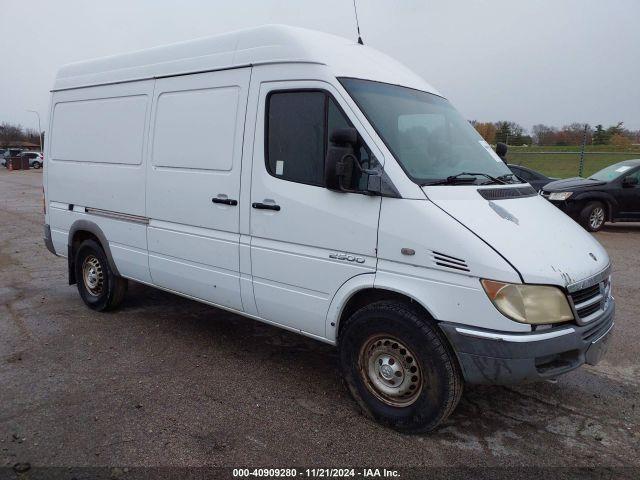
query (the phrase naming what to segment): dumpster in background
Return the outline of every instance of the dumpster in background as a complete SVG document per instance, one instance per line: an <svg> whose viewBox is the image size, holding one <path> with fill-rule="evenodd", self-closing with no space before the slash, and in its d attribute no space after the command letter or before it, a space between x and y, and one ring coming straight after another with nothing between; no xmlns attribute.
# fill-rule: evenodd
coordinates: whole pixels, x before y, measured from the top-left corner
<svg viewBox="0 0 640 480"><path fill-rule="evenodd" d="M7 168L10 170L29 170L30 167L28 158L21 156L16 157L9 157L7 160Z"/></svg>

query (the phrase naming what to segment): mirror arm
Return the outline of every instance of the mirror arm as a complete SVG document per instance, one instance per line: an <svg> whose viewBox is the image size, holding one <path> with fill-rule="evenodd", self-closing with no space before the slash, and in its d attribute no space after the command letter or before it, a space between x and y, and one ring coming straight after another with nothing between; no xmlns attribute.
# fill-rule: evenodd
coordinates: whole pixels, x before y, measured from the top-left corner
<svg viewBox="0 0 640 480"><path fill-rule="evenodd" d="M348 157L352 157L353 162L361 173L366 174L370 176L381 176L381 172L377 170L373 169L366 169L361 166L360 163L354 154L348 153L342 157L341 161ZM378 195L381 193L368 190L356 190L344 187L342 181L341 171L337 171L339 179L339 184L340 188L343 192L350 193L356 193L368 195ZM336 170L342 170L339 166Z"/></svg>
<svg viewBox="0 0 640 480"><path fill-rule="evenodd" d="M358 162L358 168L361 173L368 175L369 178L374 177L378 177L381 182L382 176L382 171L377 169L363 169ZM379 189L375 190L366 189L359 192L364 194L373 196L376 195L382 195L382 191Z"/></svg>
<svg viewBox="0 0 640 480"><path fill-rule="evenodd" d="M359 191L350 189L351 188L344 187L342 181L343 181L344 167L344 160L349 157L353 158L353 162L360 168L359 162L358 162L356 157L352 153L348 153L341 158L340 164L336 166L336 173L338 176L338 181L341 191L349 193L360 193Z"/></svg>
<svg viewBox="0 0 640 480"><path fill-rule="evenodd" d="M354 155L350 154L347 154L354 158L354 162L356 166L360 172L368 175L379 176L381 175L381 172L377 170L373 169L366 169L362 167L357 159Z"/></svg>

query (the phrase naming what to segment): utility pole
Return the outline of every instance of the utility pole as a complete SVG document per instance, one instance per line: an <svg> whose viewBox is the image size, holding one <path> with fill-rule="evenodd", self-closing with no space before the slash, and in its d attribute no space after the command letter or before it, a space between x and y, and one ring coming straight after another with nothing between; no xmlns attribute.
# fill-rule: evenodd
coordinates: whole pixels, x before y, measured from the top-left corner
<svg viewBox="0 0 640 480"><path fill-rule="evenodd" d="M34 110L27 110L27 112L35 113L37 117L38 121L38 128L39 138L40 148L40 152L43 153L43 143L42 136L41 123L40 116L38 112Z"/></svg>
<svg viewBox="0 0 640 480"><path fill-rule="evenodd" d="M584 168L584 156L586 144L588 125L589 124L585 124L584 129L582 145L580 154L579 169L579 176L582 177Z"/></svg>

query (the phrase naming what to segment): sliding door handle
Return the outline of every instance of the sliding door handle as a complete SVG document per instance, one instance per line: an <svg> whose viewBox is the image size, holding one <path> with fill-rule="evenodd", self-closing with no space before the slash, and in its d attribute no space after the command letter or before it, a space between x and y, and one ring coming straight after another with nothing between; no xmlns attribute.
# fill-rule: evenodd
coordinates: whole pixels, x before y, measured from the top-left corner
<svg viewBox="0 0 640 480"><path fill-rule="evenodd" d="M252 203L252 207L256 209L269 210L280 211L281 207L280 206L276 204L258 203Z"/></svg>
<svg viewBox="0 0 640 480"><path fill-rule="evenodd" d="M222 204L233 206L236 206L238 203L238 201L233 199L223 198L219 198L215 197L211 199L213 203Z"/></svg>

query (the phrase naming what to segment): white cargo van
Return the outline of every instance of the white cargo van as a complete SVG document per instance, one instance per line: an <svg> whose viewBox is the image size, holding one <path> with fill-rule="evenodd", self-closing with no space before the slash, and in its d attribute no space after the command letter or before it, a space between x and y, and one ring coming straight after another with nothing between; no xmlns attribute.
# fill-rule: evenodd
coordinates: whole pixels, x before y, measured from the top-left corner
<svg viewBox="0 0 640 480"><path fill-rule="evenodd" d="M118 306L129 280L151 285L336 345L348 388L366 414L384 424L409 433L433 429L455 409L465 383L507 384L551 378L602 357L614 317L609 258L604 249L576 223L517 179L463 117L436 90L402 65L365 45L326 34L282 26L269 26L66 66L60 70L53 88L45 166L45 240L50 252L68 258L70 284L76 283L83 301L98 312Z"/></svg>

